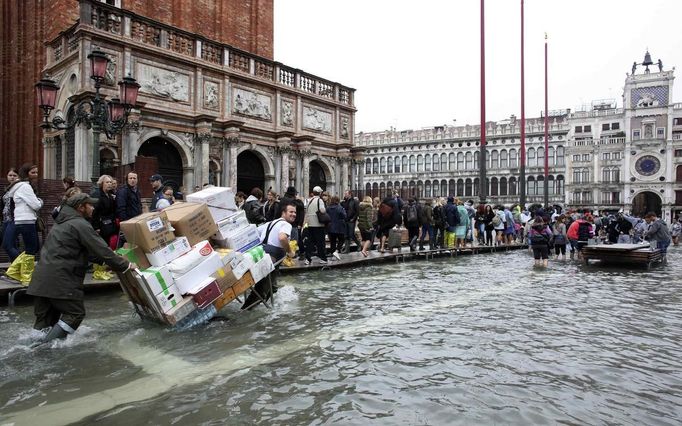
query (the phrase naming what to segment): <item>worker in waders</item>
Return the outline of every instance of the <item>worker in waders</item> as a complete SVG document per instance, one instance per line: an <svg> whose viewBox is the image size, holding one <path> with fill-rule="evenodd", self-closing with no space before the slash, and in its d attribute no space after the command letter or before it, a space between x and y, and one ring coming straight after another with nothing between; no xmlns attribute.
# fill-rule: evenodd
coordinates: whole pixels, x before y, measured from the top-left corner
<svg viewBox="0 0 682 426"><path fill-rule="evenodd" d="M89 220L98 201L83 193L79 193L70 197L60 211L40 253L40 259L34 271L26 294L34 296L35 329L47 331L45 335L34 347L56 338L64 338L78 328L85 316L85 309L83 301L84 291L83 284L90 257L107 264L116 271L126 271L137 266L113 252L93 228Z"/></svg>

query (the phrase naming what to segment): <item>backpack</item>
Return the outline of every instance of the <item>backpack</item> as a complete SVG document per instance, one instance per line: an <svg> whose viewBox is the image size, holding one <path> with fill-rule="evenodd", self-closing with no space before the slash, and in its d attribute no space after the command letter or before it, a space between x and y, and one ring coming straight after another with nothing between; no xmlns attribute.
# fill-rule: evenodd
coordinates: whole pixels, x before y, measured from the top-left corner
<svg viewBox="0 0 682 426"><path fill-rule="evenodd" d="M382 218L386 219L390 219L393 214L393 208L389 205L385 203L382 202L379 207L379 213Z"/></svg>
<svg viewBox="0 0 682 426"><path fill-rule="evenodd" d="M447 227L455 227L459 225L460 221L459 212L456 206L452 204L448 204L445 208L445 212L447 221Z"/></svg>
<svg viewBox="0 0 682 426"><path fill-rule="evenodd" d="M589 240L592 229L592 227L590 223L586 222L580 222L578 225L578 241L585 242Z"/></svg>
<svg viewBox="0 0 682 426"><path fill-rule="evenodd" d="M413 225L418 224L418 213L416 205L416 203L412 203L407 206L406 211L406 219L408 224Z"/></svg>
<svg viewBox="0 0 682 426"><path fill-rule="evenodd" d="M535 246L540 246L544 244L547 245L549 244L549 239L546 235L539 233L535 233L529 237L532 245Z"/></svg>
<svg viewBox="0 0 682 426"><path fill-rule="evenodd" d="M496 213L492 219L492 225L496 227L500 225L502 221L499 215L497 214Z"/></svg>

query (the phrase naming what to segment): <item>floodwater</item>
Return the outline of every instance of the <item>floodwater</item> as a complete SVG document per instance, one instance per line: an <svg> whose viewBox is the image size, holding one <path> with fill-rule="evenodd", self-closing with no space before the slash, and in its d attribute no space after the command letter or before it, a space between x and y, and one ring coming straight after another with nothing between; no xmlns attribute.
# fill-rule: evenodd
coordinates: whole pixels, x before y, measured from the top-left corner
<svg viewBox="0 0 682 426"><path fill-rule="evenodd" d="M468 424L590 424L673 425L682 423L682 279L682 249L672 247L668 264L648 270L587 268L575 262L552 262L547 270L533 269L529 253L522 251L362 267L281 277L274 309L239 313L235 302L223 311L229 320L178 333L137 319L122 295L112 290L87 295L88 316L76 335L35 352L26 348L35 335L30 329L33 309L28 304L10 311L0 306L0 424L208 424Z"/></svg>

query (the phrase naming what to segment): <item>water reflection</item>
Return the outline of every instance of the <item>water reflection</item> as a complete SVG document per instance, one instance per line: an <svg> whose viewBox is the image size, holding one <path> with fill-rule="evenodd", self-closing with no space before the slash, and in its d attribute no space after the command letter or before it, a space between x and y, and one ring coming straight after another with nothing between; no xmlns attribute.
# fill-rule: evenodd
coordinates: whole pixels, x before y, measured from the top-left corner
<svg viewBox="0 0 682 426"><path fill-rule="evenodd" d="M673 424L681 422L682 364L678 356L682 322L680 308L680 251L672 250L669 264L651 271L587 267L569 262L555 262L546 270L534 270L528 253L516 252L311 273L280 278L283 285L273 311L261 310L238 315L234 306L227 309L228 322L213 323L204 328L178 333L140 322L132 314L124 299L115 292L94 295L85 302L89 315L76 338L55 345L51 350L28 352L32 311L29 306L0 311L0 419L34 423L45 415L50 424L81 423L120 424L122 420L132 423L284 423L288 424L363 423L369 419L388 424L547 424L566 423Z"/></svg>

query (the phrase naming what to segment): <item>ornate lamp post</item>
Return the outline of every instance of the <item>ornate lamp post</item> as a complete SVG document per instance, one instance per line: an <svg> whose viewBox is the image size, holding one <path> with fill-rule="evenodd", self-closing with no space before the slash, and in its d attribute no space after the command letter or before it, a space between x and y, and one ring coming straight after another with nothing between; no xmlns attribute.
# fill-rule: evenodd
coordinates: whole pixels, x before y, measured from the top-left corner
<svg viewBox="0 0 682 426"><path fill-rule="evenodd" d="M59 87L54 81L47 78L41 79L36 85L38 106L43 110L44 120L40 127L47 129L68 129L83 123L93 130L93 137L92 182L96 183L100 175L99 160L99 141L100 133L104 132L110 139L121 132L127 121L131 109L135 106L140 85L133 78L129 76L118 82L120 98L116 98L106 101L100 93L101 85L105 78L106 69L110 59L102 52L97 50L88 55L91 65L91 76L95 84L95 98L80 101L75 107L75 113L72 119L67 122L60 117L54 117L51 123L48 118L51 111L55 106L57 94Z"/></svg>

